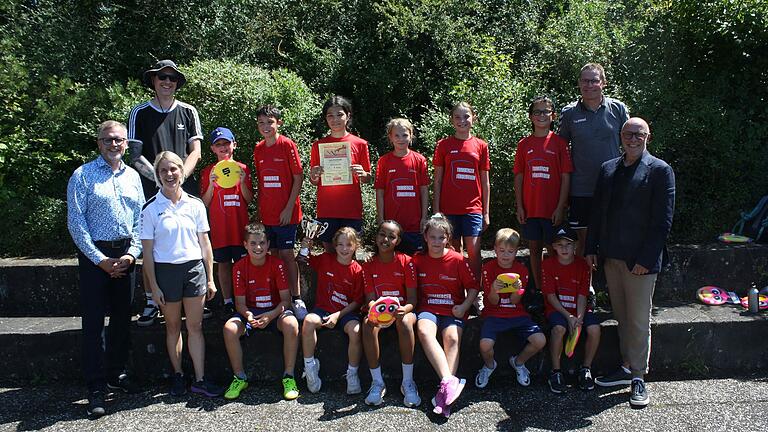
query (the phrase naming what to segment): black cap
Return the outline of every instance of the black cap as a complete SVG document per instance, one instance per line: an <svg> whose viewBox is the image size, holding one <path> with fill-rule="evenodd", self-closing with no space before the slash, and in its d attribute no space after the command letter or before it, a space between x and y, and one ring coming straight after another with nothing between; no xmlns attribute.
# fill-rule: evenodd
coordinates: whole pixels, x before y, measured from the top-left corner
<svg viewBox="0 0 768 432"><path fill-rule="evenodd" d="M151 80L151 77L157 74L161 69L166 68L172 68L179 76L179 80L176 89L180 89L186 82L185 75L180 71L175 63L171 60L160 60L151 68L147 70L143 73L142 80L145 85L150 88L153 88Z"/></svg>
<svg viewBox="0 0 768 432"><path fill-rule="evenodd" d="M556 241L560 239L566 239L571 241L576 242L578 238L574 230L568 225L562 225L562 226L555 228L553 236L553 241Z"/></svg>

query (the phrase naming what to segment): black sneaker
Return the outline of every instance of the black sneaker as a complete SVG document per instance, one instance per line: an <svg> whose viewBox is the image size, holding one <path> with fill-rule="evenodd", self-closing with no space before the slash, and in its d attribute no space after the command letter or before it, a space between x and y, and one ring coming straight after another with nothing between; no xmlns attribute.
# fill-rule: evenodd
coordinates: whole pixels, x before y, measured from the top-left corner
<svg viewBox="0 0 768 432"><path fill-rule="evenodd" d="M553 393L560 394L565 392L567 388L564 382L564 377L562 372L552 372L548 380L550 389Z"/></svg>
<svg viewBox="0 0 768 432"><path fill-rule="evenodd" d="M595 384L602 387L607 387L629 385L631 384L632 378L631 373L626 372L623 368L624 367L620 367L613 372L607 375L595 378Z"/></svg>
<svg viewBox="0 0 768 432"><path fill-rule="evenodd" d="M115 379L108 381L107 386L108 389L114 391L121 391L128 394L133 394L140 393L142 390L129 376L123 373Z"/></svg>
<svg viewBox="0 0 768 432"><path fill-rule="evenodd" d="M147 327L153 325L155 321L159 314L159 308L155 305L147 305L140 316L137 321L137 325L141 327Z"/></svg>
<svg viewBox="0 0 768 432"><path fill-rule="evenodd" d="M211 382L204 376L203 379L199 381L197 381L191 385L191 391L194 393L201 394L208 397L215 397L220 396L223 392L223 388L216 385Z"/></svg>
<svg viewBox="0 0 768 432"><path fill-rule="evenodd" d="M593 390L595 386L594 380L592 377L591 371L588 367L584 367L580 369L578 377L578 384L580 389L586 391Z"/></svg>
<svg viewBox="0 0 768 432"><path fill-rule="evenodd" d="M176 373L171 377L172 383L171 381L171 386L169 394L173 396L182 396L186 394L186 382L184 376L180 373Z"/></svg>
<svg viewBox="0 0 768 432"><path fill-rule="evenodd" d="M634 379L631 383L631 389L630 404L633 406L643 407L648 405L650 400L644 381L640 379Z"/></svg>
<svg viewBox="0 0 768 432"><path fill-rule="evenodd" d="M105 407L105 401L104 403L105 393L102 391L94 391L89 394L88 398L87 413L90 418L97 418L102 416L106 414Z"/></svg>
<svg viewBox="0 0 768 432"><path fill-rule="evenodd" d="M211 309L207 307L204 307L203 312L203 319L208 319L212 317L213 315L213 313Z"/></svg>
<svg viewBox="0 0 768 432"><path fill-rule="evenodd" d="M232 317L236 312L235 306L234 303L225 303L223 306L223 312L224 317L228 319Z"/></svg>

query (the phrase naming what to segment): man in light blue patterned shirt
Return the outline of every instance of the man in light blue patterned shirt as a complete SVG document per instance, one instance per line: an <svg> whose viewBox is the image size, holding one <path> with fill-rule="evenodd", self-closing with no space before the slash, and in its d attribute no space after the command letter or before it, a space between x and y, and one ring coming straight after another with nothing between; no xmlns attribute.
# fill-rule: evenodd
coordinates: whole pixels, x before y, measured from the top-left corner
<svg viewBox="0 0 768 432"><path fill-rule="evenodd" d="M124 124L114 121L107 121L99 125L97 143L100 156L76 169L68 183L67 194L69 231L79 250L78 254L83 337L83 369L89 393L88 415L95 417L105 414L104 399L107 388L132 393L139 390L124 371L130 347L131 304L133 295L131 277L136 259L142 250L139 238L140 214L145 200L139 174L122 162L127 146L127 132ZM104 333L104 318L109 310L110 325Z"/></svg>

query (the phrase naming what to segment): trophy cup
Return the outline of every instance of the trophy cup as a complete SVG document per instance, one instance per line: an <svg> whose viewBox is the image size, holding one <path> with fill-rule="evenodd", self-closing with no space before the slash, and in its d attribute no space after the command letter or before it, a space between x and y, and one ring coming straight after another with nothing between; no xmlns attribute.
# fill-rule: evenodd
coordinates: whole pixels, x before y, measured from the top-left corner
<svg viewBox="0 0 768 432"><path fill-rule="evenodd" d="M328 223L305 217L301 221L301 226L305 235L305 239L314 240L324 233L328 228ZM307 263L309 259L310 251L308 246L304 246L304 242L302 240L302 246L296 258L297 261L303 263Z"/></svg>

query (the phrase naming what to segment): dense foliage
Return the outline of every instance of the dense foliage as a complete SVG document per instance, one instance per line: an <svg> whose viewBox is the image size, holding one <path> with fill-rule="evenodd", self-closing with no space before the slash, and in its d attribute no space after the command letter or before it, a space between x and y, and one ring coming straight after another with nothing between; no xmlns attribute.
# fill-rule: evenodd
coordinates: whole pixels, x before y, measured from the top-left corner
<svg viewBox="0 0 768 432"><path fill-rule="evenodd" d="M58 253L71 251L63 217L66 179L74 168L94 155L93 132L97 124L108 117L124 120L131 105L150 96L136 81L145 68L159 58L174 58L185 70L191 81L178 97L198 107L206 132L219 125L232 126L240 141L237 157L244 161L258 138L252 113L262 103L276 103L286 110L285 132L297 142L305 156L309 143L326 132L318 111L324 97L334 93L352 97L356 132L370 141L373 159L389 150L383 126L390 117L405 116L415 121L418 136L414 148L430 158L436 139L450 133L447 110L455 100L469 100L480 115L475 132L490 143L492 162L492 230L514 224L511 169L517 141L530 131L525 109L532 95L548 93L560 107L577 98L576 79L580 66L593 60L606 66L609 84L606 93L625 101L633 114L649 119L654 137L649 149L671 163L677 172L678 196L674 241L704 242L730 227L742 211L768 191L768 107L768 60L761 51L768 45L768 4L760 0L618 0L503 0L492 2L477 0L286 0L279 2L263 0L11 0L0 3L0 216L12 229L0 239L0 254ZM301 202L312 213L314 189L306 185ZM367 187L366 205L373 205L371 189Z"/></svg>

